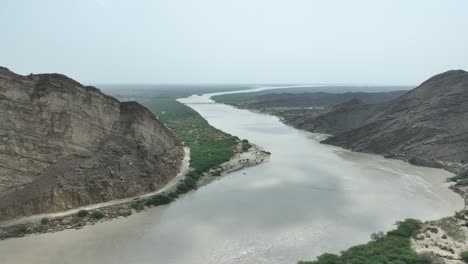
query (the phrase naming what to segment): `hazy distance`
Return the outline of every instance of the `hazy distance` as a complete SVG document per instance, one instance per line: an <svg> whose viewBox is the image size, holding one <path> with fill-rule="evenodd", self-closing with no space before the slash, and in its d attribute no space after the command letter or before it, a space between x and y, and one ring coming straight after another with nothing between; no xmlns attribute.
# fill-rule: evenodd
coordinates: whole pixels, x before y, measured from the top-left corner
<svg viewBox="0 0 468 264"><path fill-rule="evenodd" d="M141 0L135 1L113 0L89 0L71 1L49 0L38 1L30 0L5 0L0 11L1 32L0 53L0 64L20 73L58 72L66 74L86 84L154 83L171 84L224 83L320 83L343 84L417 84L435 74L451 69L468 69L468 35L464 29L468 28L468 0L380 0L332 1L300 0L169 0Z"/></svg>

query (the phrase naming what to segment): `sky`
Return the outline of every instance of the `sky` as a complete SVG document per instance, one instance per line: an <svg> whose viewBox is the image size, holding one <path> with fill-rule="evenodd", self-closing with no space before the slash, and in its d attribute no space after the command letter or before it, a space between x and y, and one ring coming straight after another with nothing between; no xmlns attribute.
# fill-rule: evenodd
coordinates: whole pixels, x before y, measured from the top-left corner
<svg viewBox="0 0 468 264"><path fill-rule="evenodd" d="M420 83L435 74L452 69L468 69L468 0L462 0L205 0L0 0L0 65L20 74L56 72L65 74L85 84L234 84L238 83L299 84L396 84L411 85Z"/></svg>

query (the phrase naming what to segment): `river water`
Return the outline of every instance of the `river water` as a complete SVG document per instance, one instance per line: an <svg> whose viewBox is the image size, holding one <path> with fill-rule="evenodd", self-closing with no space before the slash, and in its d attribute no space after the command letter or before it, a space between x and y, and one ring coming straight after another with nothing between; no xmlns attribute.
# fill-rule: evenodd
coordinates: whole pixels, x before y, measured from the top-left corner
<svg viewBox="0 0 468 264"><path fill-rule="evenodd" d="M434 219L449 215L463 207L463 200L448 189L444 181L450 174L442 170L416 167L400 161L385 159L379 156L352 152L318 143L321 136L297 130L283 124L275 117L243 110L220 104L210 104L210 95L188 97L180 101L188 104L197 111L215 127L261 146L272 153L270 161L255 167L232 173L227 176L183 197L170 205L151 209L128 218L102 223L79 230L69 230L51 234L35 235L24 238L0 241L0 263L93 263L106 264L128 263L201 264L240 263L252 264L267 263L273 264L294 263L300 260L310 260L325 252L338 252L350 246L368 241L371 233L393 228L395 221L411 217L425 220Z"/></svg>

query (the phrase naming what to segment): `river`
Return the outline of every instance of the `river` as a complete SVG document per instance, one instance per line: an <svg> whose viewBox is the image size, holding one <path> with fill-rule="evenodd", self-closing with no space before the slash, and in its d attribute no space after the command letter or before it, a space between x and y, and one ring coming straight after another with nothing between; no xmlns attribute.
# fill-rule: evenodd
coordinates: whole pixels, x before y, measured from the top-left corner
<svg viewBox="0 0 468 264"><path fill-rule="evenodd" d="M234 108L223 104L205 104L211 102L209 94L180 100L196 110L215 127L261 146L272 153L270 161L248 169L232 173L179 199L170 205L153 208L125 219L119 219L86 227L80 230L69 230L51 234L34 235L23 238L0 241L0 264L19 263L91 263L108 264L127 263L202 264L239 263L252 264L267 263L272 264L295 263L300 260L310 260L325 252L338 252L350 246L368 241L371 233L394 228L395 221L411 217L424 220L435 219L452 214L463 207L463 200L448 189L444 179L452 174L442 170L418 167L396 160L385 159L379 156L352 152L319 143L320 135L300 131L282 124L276 117Z"/></svg>

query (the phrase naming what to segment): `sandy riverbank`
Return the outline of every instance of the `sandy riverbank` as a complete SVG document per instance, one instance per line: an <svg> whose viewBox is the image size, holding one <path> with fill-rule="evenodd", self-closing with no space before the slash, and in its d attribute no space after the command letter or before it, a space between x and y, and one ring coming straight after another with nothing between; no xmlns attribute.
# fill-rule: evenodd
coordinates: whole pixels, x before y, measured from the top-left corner
<svg viewBox="0 0 468 264"><path fill-rule="evenodd" d="M221 175L223 176L231 172L254 166L266 161L269 159L270 153L265 151L260 147L254 144L250 143L252 146L248 151L244 152L239 152L234 155L230 160L222 164L216 169L212 169L207 173L205 173L198 183L199 187L205 185L215 180L219 180Z"/></svg>
<svg viewBox="0 0 468 264"><path fill-rule="evenodd" d="M412 245L416 252L420 253L427 252L431 252L436 256L444 260L446 264L459 264L466 263L461 260L460 253L464 251L468 250L468 210L457 212L454 217L448 217L435 221L430 221L426 222L417 234L411 239Z"/></svg>

